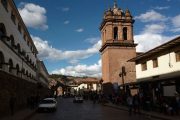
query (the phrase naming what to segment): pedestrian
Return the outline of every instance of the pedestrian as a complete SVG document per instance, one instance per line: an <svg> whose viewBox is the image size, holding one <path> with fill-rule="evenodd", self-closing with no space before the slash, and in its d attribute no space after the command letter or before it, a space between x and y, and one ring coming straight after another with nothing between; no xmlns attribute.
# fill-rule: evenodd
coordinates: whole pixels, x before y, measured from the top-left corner
<svg viewBox="0 0 180 120"><path fill-rule="evenodd" d="M140 101L138 95L136 94L133 98L133 103L134 111L135 115L137 112L139 115L140 111Z"/></svg>
<svg viewBox="0 0 180 120"><path fill-rule="evenodd" d="M97 94L95 92L93 95L93 102L95 105L97 98Z"/></svg>
<svg viewBox="0 0 180 120"><path fill-rule="evenodd" d="M9 100L9 104L10 110L12 117L14 115L14 111L16 99L14 95L11 95L10 99Z"/></svg>
<svg viewBox="0 0 180 120"><path fill-rule="evenodd" d="M133 114L132 113L133 100L133 98L131 94L127 97L127 102L129 110L129 115Z"/></svg>

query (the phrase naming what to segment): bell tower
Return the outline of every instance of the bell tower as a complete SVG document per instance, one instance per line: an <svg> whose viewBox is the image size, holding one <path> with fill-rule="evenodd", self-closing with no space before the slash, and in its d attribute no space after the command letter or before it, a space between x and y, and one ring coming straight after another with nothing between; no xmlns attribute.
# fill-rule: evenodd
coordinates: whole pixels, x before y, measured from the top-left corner
<svg viewBox="0 0 180 120"><path fill-rule="evenodd" d="M102 62L102 76L103 84L109 83L114 84L123 85L126 83L132 82L136 80L135 71L135 63L133 62L128 62L128 60L136 56L136 48L135 48L137 44L134 43L133 32L133 25L134 21L129 10L128 9L124 11L117 6L117 2L115 1L113 7L108 9L109 10L105 11L104 16L99 29L100 29L101 33L102 46L100 50Z"/></svg>

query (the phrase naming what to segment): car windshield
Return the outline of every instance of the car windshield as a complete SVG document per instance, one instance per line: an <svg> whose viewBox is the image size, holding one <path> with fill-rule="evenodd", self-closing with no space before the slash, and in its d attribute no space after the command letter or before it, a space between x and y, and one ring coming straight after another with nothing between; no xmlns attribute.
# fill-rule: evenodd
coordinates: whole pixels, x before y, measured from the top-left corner
<svg viewBox="0 0 180 120"><path fill-rule="evenodd" d="M53 103L57 103L55 101L51 100L45 100L41 101L41 104L46 104Z"/></svg>

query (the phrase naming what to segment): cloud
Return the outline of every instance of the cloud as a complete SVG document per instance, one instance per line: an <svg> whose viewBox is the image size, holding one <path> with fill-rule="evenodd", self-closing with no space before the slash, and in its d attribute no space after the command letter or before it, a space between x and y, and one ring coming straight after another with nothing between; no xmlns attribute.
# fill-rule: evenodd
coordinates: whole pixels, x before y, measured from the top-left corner
<svg viewBox="0 0 180 120"><path fill-rule="evenodd" d="M168 9L171 7L169 6L165 6L163 7L157 6L153 9L159 10L163 10Z"/></svg>
<svg viewBox="0 0 180 120"><path fill-rule="evenodd" d="M70 10L70 8L68 7L63 7L62 10L64 12L66 12Z"/></svg>
<svg viewBox="0 0 180 120"><path fill-rule="evenodd" d="M43 40L40 38L35 36L31 36L37 49L39 52L39 56L41 59L58 60L67 60L71 62L73 61L77 61L78 60L87 58L93 55L93 54L97 54L98 53L101 46L101 40L97 41L98 42L92 45L94 46L91 46L91 47L84 50L68 51L63 51L59 49L53 48L53 47L49 45L48 41L44 40Z"/></svg>
<svg viewBox="0 0 180 120"><path fill-rule="evenodd" d="M177 36L166 36L161 34L149 33L141 33L143 34L135 35L134 38L136 43L138 43L138 47L137 45L136 50L139 52L145 52L158 46L166 42L171 40Z"/></svg>
<svg viewBox="0 0 180 120"><path fill-rule="evenodd" d="M173 32L180 32L180 26L179 28L174 28L170 30Z"/></svg>
<svg viewBox="0 0 180 120"><path fill-rule="evenodd" d="M167 18L159 13L153 10L149 10L151 11L147 11L147 12L135 17L135 19L139 19L140 21L145 22L159 21L163 21L167 20Z"/></svg>
<svg viewBox="0 0 180 120"><path fill-rule="evenodd" d="M145 25L144 31L142 32L147 33L161 33L165 31L166 27L166 25L162 23L163 24L155 24Z"/></svg>
<svg viewBox="0 0 180 120"><path fill-rule="evenodd" d="M98 62L92 65L88 65L90 66L83 64L79 64L75 66L68 66L64 68L58 69L51 72L53 74L60 74L64 75L77 76L81 76L81 77L83 76L96 77L100 78L101 76L101 65L102 67L101 62L101 60L98 61Z"/></svg>
<svg viewBox="0 0 180 120"><path fill-rule="evenodd" d="M180 27L180 14L178 15L173 18L172 17L172 22L175 27Z"/></svg>
<svg viewBox="0 0 180 120"><path fill-rule="evenodd" d="M28 27L45 30L48 29L48 25L46 24L47 20L46 13L46 9L38 5L31 3L20 3L20 6L22 7L18 8L18 9L21 16L23 20Z"/></svg>
<svg viewBox="0 0 180 120"><path fill-rule="evenodd" d="M172 23L174 27L171 31L176 32L180 32L180 14L172 18Z"/></svg>
<svg viewBox="0 0 180 120"><path fill-rule="evenodd" d="M75 59L71 60L68 62L73 65L74 65L78 64L79 60Z"/></svg>
<svg viewBox="0 0 180 120"><path fill-rule="evenodd" d="M90 37L92 38L88 38L84 41L91 43L92 44L96 43L101 39L98 37Z"/></svg>
<svg viewBox="0 0 180 120"><path fill-rule="evenodd" d="M74 30L77 32L83 32L85 30L83 28L79 28L79 29Z"/></svg>
<svg viewBox="0 0 180 120"><path fill-rule="evenodd" d="M63 24L69 24L71 22L67 20L63 22L65 23Z"/></svg>

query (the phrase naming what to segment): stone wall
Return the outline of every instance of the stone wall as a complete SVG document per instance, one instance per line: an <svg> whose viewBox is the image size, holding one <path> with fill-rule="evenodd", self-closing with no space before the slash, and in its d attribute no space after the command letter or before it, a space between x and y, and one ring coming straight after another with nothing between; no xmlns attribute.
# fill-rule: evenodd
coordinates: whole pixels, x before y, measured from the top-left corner
<svg viewBox="0 0 180 120"><path fill-rule="evenodd" d="M10 114L10 110L9 101L11 96L15 96L15 111L17 111L26 107L27 107L27 100L30 96L35 95L42 95L39 97L44 97L45 94L47 89L42 87L35 83L30 82L12 75L7 74L6 72L0 71L0 104L1 102L0 109L0 118L2 117Z"/></svg>

